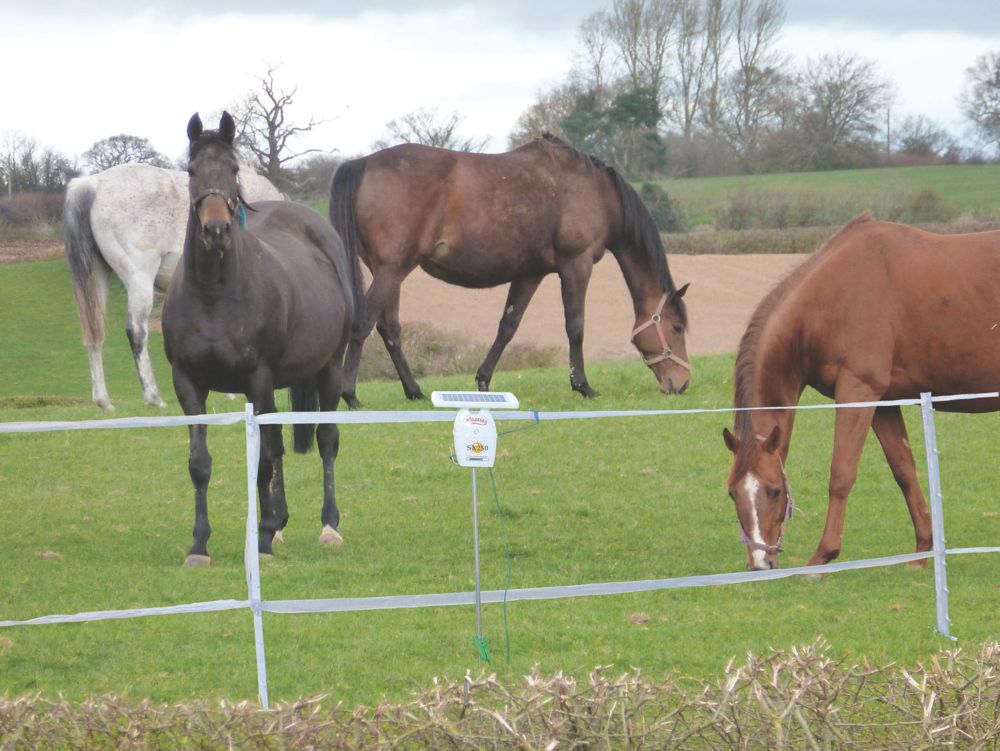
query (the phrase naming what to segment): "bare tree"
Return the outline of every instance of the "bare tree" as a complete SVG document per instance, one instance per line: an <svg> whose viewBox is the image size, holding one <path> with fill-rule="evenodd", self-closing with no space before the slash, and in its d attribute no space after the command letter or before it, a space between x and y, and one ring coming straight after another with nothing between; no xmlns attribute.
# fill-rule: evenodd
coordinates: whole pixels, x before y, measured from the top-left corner
<svg viewBox="0 0 1000 751"><path fill-rule="evenodd" d="M718 134L722 127L724 109L722 95L726 56L726 52L733 37L733 23L735 6L733 0L705 0L703 29L705 52L704 94L701 110L701 121L711 134Z"/></svg>
<svg viewBox="0 0 1000 751"><path fill-rule="evenodd" d="M54 192L61 191L71 179L79 174L76 165L63 155L48 148L42 148L36 140L14 131L7 131L0 139L0 188L10 199L15 192L39 191Z"/></svg>
<svg viewBox="0 0 1000 751"><path fill-rule="evenodd" d="M95 142L82 156L85 163L90 167L93 172L99 172L121 164L132 163L141 163L166 168L171 166L170 160L164 155L156 150L147 138L124 134L118 134Z"/></svg>
<svg viewBox="0 0 1000 751"><path fill-rule="evenodd" d="M582 47L582 52L577 54L575 69L584 86L598 92L603 92L610 83L612 63L611 56L612 41L609 34L610 19L606 10L599 10L586 17L581 23L578 30L578 38Z"/></svg>
<svg viewBox="0 0 1000 751"><path fill-rule="evenodd" d="M252 155L260 170L275 184L283 183L285 165L303 155L318 153L330 153L318 148L310 148L299 151L293 150L292 144L299 137L327 121L317 119L311 116L305 125L293 124L289 116L289 111L299 88L295 87L288 91L280 87L276 80L277 65L268 65L266 73L258 78L259 89L248 92L240 103L233 107L233 114L238 124L238 144Z"/></svg>
<svg viewBox="0 0 1000 751"><path fill-rule="evenodd" d="M609 33L633 90L648 86L659 93L666 79L667 54L680 0L614 0L611 12L608 17Z"/></svg>
<svg viewBox="0 0 1000 751"><path fill-rule="evenodd" d="M756 148L761 128L769 113L767 103L773 86L782 75L783 60L773 48L784 22L785 14L783 0L735 0L734 12L734 35L736 47L736 68L730 80L730 124L734 142L738 150L746 155Z"/></svg>
<svg viewBox="0 0 1000 751"><path fill-rule="evenodd" d="M1000 52L990 52L978 57L973 65L966 70L966 87L959 100L964 114L973 124L978 134L987 144L994 145L1000 152Z"/></svg>
<svg viewBox="0 0 1000 751"><path fill-rule="evenodd" d="M864 60L852 54L839 53L835 55L824 55L808 62L802 78L802 108L799 118L802 136L798 141L803 152L800 156L804 167L816 169L851 166L859 149L871 149L880 130L885 111L892 99L892 87L888 80L879 74L873 61Z"/></svg>
<svg viewBox="0 0 1000 751"><path fill-rule="evenodd" d="M489 138L466 138L459 135L457 130L464 118L456 112L442 119L435 108L424 108L417 111L408 113L386 124L389 135L373 143L373 149L381 149L399 143L416 143L459 151L482 152L489 143Z"/></svg>
<svg viewBox="0 0 1000 751"><path fill-rule="evenodd" d="M521 114L508 138L509 148L516 148L548 132L566 139L562 123L574 110L577 100L585 90L572 81L538 96L538 100Z"/></svg>
<svg viewBox="0 0 1000 751"><path fill-rule="evenodd" d="M931 158L943 156L947 151L955 146L947 131L937 122L924 115L910 115L896 129L894 140L899 154L906 157Z"/></svg>

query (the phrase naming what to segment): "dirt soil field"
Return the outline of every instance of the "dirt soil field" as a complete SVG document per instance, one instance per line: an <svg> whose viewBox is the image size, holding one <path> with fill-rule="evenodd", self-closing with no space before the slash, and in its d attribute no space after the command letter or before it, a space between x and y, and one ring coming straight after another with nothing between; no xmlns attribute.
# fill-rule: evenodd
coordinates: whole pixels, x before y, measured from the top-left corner
<svg viewBox="0 0 1000 751"><path fill-rule="evenodd" d="M745 255L673 255L668 258L673 277L678 284L691 283L687 297L691 328L688 338L689 355L734 352L749 316L763 295L806 256L796 255L749 254ZM506 298L507 286L484 290L470 290L441 283L418 269L403 284L401 296L401 321L422 322L456 334L471 342L491 344ZM608 255L596 266L588 289L584 346L587 360L612 359L637 356L629 340L634 317L628 292L616 262ZM558 279L554 274L544 281L528 308L514 342L568 351ZM26 242L22 243L0 243L0 264L55 258L62 255L61 244Z"/></svg>

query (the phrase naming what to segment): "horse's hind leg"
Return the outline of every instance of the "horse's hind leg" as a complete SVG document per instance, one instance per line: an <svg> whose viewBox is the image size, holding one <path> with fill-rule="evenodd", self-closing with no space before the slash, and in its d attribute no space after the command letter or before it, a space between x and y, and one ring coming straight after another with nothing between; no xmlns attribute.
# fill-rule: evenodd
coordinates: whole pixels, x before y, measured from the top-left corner
<svg viewBox="0 0 1000 751"><path fill-rule="evenodd" d="M873 429L881 444L888 463L894 477L904 496L913 523L916 541L915 552L923 552L931 550L932 546L931 520L927 504L918 480L913 454L908 439L906 427L899 406L877 407L873 421ZM913 567L926 567L926 560L912 562Z"/></svg>
<svg viewBox="0 0 1000 751"><path fill-rule="evenodd" d="M323 467L324 499L321 514L322 531L319 538L320 544L338 546L344 541L339 531L340 512L336 502L335 485L335 462L339 449L339 430L337 424L325 423L317 426L316 436ZM336 411L342 386L342 369L338 361L330 364L317 375L317 384L320 409L324 411Z"/></svg>
<svg viewBox="0 0 1000 751"><path fill-rule="evenodd" d="M488 391L495 368L504 350L516 333L528 304L537 290L543 278L543 276L514 280L510 286L503 313L498 328L498 332L494 342L477 372L476 377L477 386L480 391Z"/></svg>
<svg viewBox="0 0 1000 751"><path fill-rule="evenodd" d="M86 290L77 290L76 298L81 325L82 335L87 350L92 386L92 401L105 410L114 411L107 388L103 366L103 345L105 338L105 320L108 289L108 268L102 264L93 263L89 277L82 283L88 286Z"/></svg>
<svg viewBox="0 0 1000 751"><path fill-rule="evenodd" d="M362 321L361 325L353 330L344 361L343 375L344 389L342 395L349 409L358 409L361 405L356 396L357 382L363 348L394 289L398 304L399 287L403 278L394 273L377 267L373 272L373 278L365 295L363 309L357 312Z"/></svg>
<svg viewBox="0 0 1000 751"><path fill-rule="evenodd" d="M416 400L425 398L412 372L403 352L401 344L401 326L399 320L400 282L387 286L384 295L380 301L377 331L381 336L402 384L404 392L408 400Z"/></svg>
<svg viewBox="0 0 1000 751"><path fill-rule="evenodd" d="M128 318L126 332L132 351L145 402L150 405L162 407L167 406L159 393L153 372L148 350L148 325L154 300L153 280L135 279L127 281Z"/></svg>

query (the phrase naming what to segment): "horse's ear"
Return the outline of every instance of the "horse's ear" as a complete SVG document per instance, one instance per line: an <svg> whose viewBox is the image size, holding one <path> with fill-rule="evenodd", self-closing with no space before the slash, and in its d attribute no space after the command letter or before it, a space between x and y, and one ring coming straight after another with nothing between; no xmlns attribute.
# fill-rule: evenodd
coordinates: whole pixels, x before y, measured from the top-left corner
<svg viewBox="0 0 1000 751"><path fill-rule="evenodd" d="M725 444L730 451L734 454L737 453L740 443L738 439L730 432L728 428L724 428L722 433Z"/></svg>
<svg viewBox="0 0 1000 751"><path fill-rule="evenodd" d="M682 299L689 287L691 283L687 283L673 293L670 297L670 302L677 301Z"/></svg>
<svg viewBox="0 0 1000 751"><path fill-rule="evenodd" d="M234 119L228 111L223 111L220 121L219 128L219 132L227 143L231 145L234 141L236 132L236 127Z"/></svg>
<svg viewBox="0 0 1000 751"><path fill-rule="evenodd" d="M192 142L196 141L203 133L203 125L198 113L196 112L190 119L187 128L187 133L189 141Z"/></svg>
<svg viewBox="0 0 1000 751"><path fill-rule="evenodd" d="M780 438L780 427L776 424L769 435L764 442L764 449L769 453L775 453L778 447Z"/></svg>

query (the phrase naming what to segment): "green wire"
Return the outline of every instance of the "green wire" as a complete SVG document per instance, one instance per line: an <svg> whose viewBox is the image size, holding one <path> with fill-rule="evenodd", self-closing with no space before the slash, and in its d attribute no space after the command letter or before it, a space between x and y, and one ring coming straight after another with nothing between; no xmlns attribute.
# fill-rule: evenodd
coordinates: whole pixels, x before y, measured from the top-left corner
<svg viewBox="0 0 1000 751"><path fill-rule="evenodd" d="M503 519L497 488L495 475L492 466L489 471L494 497L506 565L506 577L503 604L503 617L505 637L505 646L506 661L509 666L511 662L510 637L508 614L508 596L512 573L511 559L507 535Z"/></svg>

